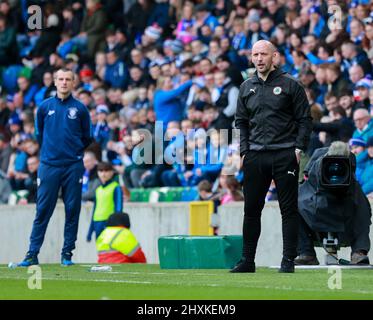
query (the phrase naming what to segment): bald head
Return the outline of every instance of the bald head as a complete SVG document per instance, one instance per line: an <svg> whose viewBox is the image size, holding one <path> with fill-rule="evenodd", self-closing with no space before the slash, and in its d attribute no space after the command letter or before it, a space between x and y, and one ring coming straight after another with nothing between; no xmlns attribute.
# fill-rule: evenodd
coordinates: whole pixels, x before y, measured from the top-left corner
<svg viewBox="0 0 373 320"><path fill-rule="evenodd" d="M253 47L253 51L260 48L260 49L264 49L268 50L272 53L276 52L277 50L277 49L270 41L264 40L260 40L256 42Z"/></svg>
<svg viewBox="0 0 373 320"><path fill-rule="evenodd" d="M276 47L270 42L266 40L258 40L254 45L252 51L252 61L255 66L259 76L265 80L270 72L270 71L274 70L274 61L276 57L277 51Z"/></svg>
<svg viewBox="0 0 373 320"><path fill-rule="evenodd" d="M353 117L356 128L360 130L363 130L365 126L369 123L371 117L370 117L369 113L366 109L360 108L354 112Z"/></svg>

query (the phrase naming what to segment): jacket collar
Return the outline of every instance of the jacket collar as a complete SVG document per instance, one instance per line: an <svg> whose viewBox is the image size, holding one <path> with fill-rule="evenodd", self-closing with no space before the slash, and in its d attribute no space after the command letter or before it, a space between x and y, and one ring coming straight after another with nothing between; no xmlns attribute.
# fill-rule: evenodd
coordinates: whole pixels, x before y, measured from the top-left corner
<svg viewBox="0 0 373 320"><path fill-rule="evenodd" d="M267 81L263 81L260 77L259 79L258 74L256 70L253 77L253 82L256 83L261 83L266 82L264 83L269 83L273 80L281 75L287 73L280 68L276 68L276 69L270 72L266 80Z"/></svg>

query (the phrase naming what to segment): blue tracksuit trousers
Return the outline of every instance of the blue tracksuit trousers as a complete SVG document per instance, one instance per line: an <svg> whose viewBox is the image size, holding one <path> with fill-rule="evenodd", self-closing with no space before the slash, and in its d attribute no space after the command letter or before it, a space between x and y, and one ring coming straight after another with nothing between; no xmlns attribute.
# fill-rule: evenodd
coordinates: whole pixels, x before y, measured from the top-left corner
<svg viewBox="0 0 373 320"><path fill-rule="evenodd" d="M47 227L56 205L60 186L62 190L62 197L65 207L65 211L66 217L64 231L64 244L62 250L62 256L71 256L77 237L79 218L81 208L82 178L84 171L84 167L82 161L80 161L69 165L58 167L46 165L45 163L41 163L38 170L38 188L37 193L36 216L34 221L30 239L29 253L34 255L38 254L43 243Z"/></svg>

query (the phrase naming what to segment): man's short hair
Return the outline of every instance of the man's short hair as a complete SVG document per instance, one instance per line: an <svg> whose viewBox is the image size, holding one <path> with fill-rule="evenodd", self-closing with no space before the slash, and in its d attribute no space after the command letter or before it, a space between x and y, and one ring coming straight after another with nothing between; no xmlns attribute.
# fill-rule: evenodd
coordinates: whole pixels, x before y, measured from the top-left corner
<svg viewBox="0 0 373 320"><path fill-rule="evenodd" d="M100 162L97 166L97 171L114 171L114 169L111 163L107 162Z"/></svg>
<svg viewBox="0 0 373 320"><path fill-rule="evenodd" d="M212 184L207 180L201 180L203 181L199 182L198 187L198 191L201 192L201 191L210 192L212 191Z"/></svg>

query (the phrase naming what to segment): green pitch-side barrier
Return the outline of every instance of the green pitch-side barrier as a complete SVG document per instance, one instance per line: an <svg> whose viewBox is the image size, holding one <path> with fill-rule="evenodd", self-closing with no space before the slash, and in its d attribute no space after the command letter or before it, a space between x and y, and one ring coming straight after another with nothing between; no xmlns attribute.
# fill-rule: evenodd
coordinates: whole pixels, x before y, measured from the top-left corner
<svg viewBox="0 0 373 320"><path fill-rule="evenodd" d="M242 251L242 236L238 235L206 236L195 236L180 235L176 236L163 236L158 239L158 247L160 266L163 269L228 269L234 267L241 257Z"/></svg>

